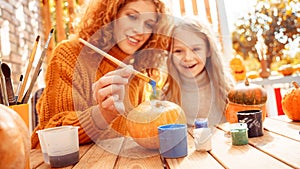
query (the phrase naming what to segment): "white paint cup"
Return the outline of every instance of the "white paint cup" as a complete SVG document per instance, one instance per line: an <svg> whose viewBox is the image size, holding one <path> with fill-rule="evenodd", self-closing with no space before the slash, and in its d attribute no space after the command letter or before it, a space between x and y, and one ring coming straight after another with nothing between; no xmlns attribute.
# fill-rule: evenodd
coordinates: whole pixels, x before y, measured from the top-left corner
<svg viewBox="0 0 300 169"><path fill-rule="evenodd" d="M55 168L60 167L64 167L75 164L79 161L79 147L78 128L80 127L74 126L59 126L61 127L48 128L43 130L39 130L38 133L41 144L43 155L45 152L44 161L50 163L51 167ZM46 157L48 157L48 161L47 159Z"/></svg>
<svg viewBox="0 0 300 169"><path fill-rule="evenodd" d="M43 134L43 130L39 130L36 132L38 135L38 136L40 144L41 149L43 156L43 158L45 163L50 164L47 150L45 140L44 142Z"/></svg>
<svg viewBox="0 0 300 169"><path fill-rule="evenodd" d="M195 147L197 151L210 151L211 149L211 140L212 134L210 128L195 128L197 129L193 129L193 133L194 139Z"/></svg>

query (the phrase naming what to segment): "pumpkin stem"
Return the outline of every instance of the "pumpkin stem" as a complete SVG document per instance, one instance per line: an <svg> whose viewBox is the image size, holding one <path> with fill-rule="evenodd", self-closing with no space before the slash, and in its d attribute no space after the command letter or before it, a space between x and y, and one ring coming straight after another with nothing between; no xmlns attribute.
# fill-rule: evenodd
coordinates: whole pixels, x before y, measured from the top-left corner
<svg viewBox="0 0 300 169"><path fill-rule="evenodd" d="M156 105L154 105L158 108L164 105L160 102L156 102Z"/></svg>
<svg viewBox="0 0 300 169"><path fill-rule="evenodd" d="M292 84L293 84L295 88L299 88L299 86L297 82L293 81L292 80Z"/></svg>
<svg viewBox="0 0 300 169"><path fill-rule="evenodd" d="M245 80L245 85L248 86L249 86L249 81L247 76Z"/></svg>

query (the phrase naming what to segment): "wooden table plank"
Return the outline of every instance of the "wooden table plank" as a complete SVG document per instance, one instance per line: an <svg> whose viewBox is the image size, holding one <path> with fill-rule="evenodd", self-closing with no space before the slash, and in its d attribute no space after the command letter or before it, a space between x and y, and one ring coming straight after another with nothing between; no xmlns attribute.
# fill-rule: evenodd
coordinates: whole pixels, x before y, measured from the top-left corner
<svg viewBox="0 0 300 169"><path fill-rule="evenodd" d="M300 168L300 142L282 136L275 133L267 132L269 131L264 131L264 136L251 138L249 140L249 144L250 144L265 152L271 156L277 158L278 160L283 162L294 168Z"/></svg>
<svg viewBox="0 0 300 169"><path fill-rule="evenodd" d="M146 149L137 144L132 138L126 138L123 145L119 155L118 161L116 164L115 168L118 169L130 169L135 168L139 169L140 168L145 169L162 168L163 166L160 159L159 152L158 150L152 150Z"/></svg>
<svg viewBox="0 0 300 169"><path fill-rule="evenodd" d="M284 117L282 117L281 120L277 120L272 118L266 118L264 122L263 123L263 127L267 130L278 134L284 136L291 138L295 140L300 141L300 122L296 122L288 121L288 119L284 119Z"/></svg>
<svg viewBox="0 0 300 169"><path fill-rule="evenodd" d="M272 157L267 155L259 150L251 146L252 145L234 146L232 144L231 137L225 136L225 132L220 130L215 130L212 140L212 147L211 154L217 159L222 162L225 167L228 168L232 169L236 168L240 169L241 168L245 169L247 168L251 169L256 168L264 169L275 168L292 168Z"/></svg>
<svg viewBox="0 0 300 169"><path fill-rule="evenodd" d="M35 165L31 165L31 168L36 169L34 168L39 169L49 169L52 167L48 164L47 163L43 163L44 161L42 155L41 157L42 152L41 154L41 149L34 149L31 151L35 151L36 152L32 153L30 158L31 158L35 159L30 161L33 161L42 160L40 165L34 166ZM93 145L94 144L86 144L88 145L84 145L80 146L79 153L79 159L81 159L85 154ZM63 169L69 169L73 168L73 164L72 166L63 167ZM34 155L34 154L38 154L39 155Z"/></svg>
<svg viewBox="0 0 300 169"><path fill-rule="evenodd" d="M162 162L161 161L159 155L154 156L145 158L137 158L121 157L118 161L115 167L113 168L118 169L134 169L132 168L141 169L151 169L155 168L156 169L163 168Z"/></svg>
<svg viewBox="0 0 300 169"><path fill-rule="evenodd" d="M124 140L124 138L116 138L112 139L109 139L101 141L91 147L80 160L80 162L76 164L73 168L74 169L96 169L103 168L107 169L114 168L115 163L117 159L118 155L117 155L119 152Z"/></svg>
<svg viewBox="0 0 300 169"><path fill-rule="evenodd" d="M212 168L210 169L224 168L207 152L202 152L196 151L193 139L193 137L189 134L188 137L188 156L187 156L183 158L171 159L166 159L166 160L168 164L169 168L184 169L195 168L199 168L199 167L207 169ZM189 129L189 133L190 133L191 129Z"/></svg>
<svg viewBox="0 0 300 169"><path fill-rule="evenodd" d="M30 154L30 168L33 169L34 169L43 164L44 160L42 154L41 149L31 149Z"/></svg>
<svg viewBox="0 0 300 169"><path fill-rule="evenodd" d="M281 161L294 168L300 168L300 145L299 141L300 137L298 133L300 129L300 122L294 122L284 116L279 117L273 118L268 118L264 121L263 125L265 129L264 132L264 136L260 137L249 138L249 144L257 148L275 158ZM228 130L229 126L225 124L220 126L223 130Z"/></svg>

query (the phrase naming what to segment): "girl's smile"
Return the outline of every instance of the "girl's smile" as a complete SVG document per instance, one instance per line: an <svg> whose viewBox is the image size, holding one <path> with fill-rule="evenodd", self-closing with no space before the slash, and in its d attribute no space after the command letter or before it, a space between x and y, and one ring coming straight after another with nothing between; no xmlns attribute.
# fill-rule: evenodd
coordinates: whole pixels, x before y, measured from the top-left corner
<svg viewBox="0 0 300 169"><path fill-rule="evenodd" d="M179 30L181 31L176 31L174 36L176 37L174 40L172 51L174 57L173 58L173 62L178 71L184 76L189 77L194 77L198 75L203 70L205 66L206 60L209 54L207 46L206 41L203 37L197 36L198 34L184 30Z"/></svg>

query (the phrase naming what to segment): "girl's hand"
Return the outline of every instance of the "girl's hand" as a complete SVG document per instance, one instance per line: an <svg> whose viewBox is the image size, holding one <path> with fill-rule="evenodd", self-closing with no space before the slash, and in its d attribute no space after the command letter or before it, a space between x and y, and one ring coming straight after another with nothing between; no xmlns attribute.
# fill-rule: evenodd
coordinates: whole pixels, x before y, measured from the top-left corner
<svg viewBox="0 0 300 169"><path fill-rule="evenodd" d="M127 66L127 67L120 69L115 70L108 73L102 77L93 84L93 96L97 103L102 114L107 121L110 122L120 114L124 114L125 110L124 103L125 87L128 83L128 78L132 75L133 71L133 67L131 66Z"/></svg>

